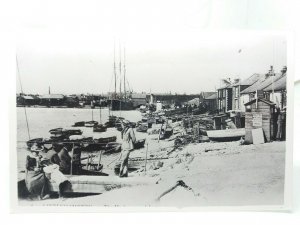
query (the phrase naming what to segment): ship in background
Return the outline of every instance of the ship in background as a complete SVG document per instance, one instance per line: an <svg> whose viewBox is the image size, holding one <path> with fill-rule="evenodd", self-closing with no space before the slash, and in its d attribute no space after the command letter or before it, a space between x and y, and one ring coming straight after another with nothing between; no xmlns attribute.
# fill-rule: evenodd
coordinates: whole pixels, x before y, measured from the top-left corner
<svg viewBox="0 0 300 225"><path fill-rule="evenodd" d="M115 47L115 43L114 46L114 61L113 68L114 74L113 72L114 80L114 90L113 94L112 92L108 101L109 107L109 109L113 111L128 110L134 110L135 108L132 100L131 99L131 95L132 91L126 85L126 63L125 58L126 60L125 46L123 49L123 69L122 66L122 55L121 46L119 43L119 75L117 78L117 73ZM119 92L117 92L117 85L119 79ZM122 87L123 85L123 89L122 91Z"/></svg>

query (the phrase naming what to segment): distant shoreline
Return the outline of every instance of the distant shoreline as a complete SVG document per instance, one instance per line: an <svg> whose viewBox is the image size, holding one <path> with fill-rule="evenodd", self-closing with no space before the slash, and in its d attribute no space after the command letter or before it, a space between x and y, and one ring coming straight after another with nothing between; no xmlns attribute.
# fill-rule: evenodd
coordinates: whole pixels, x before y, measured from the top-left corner
<svg viewBox="0 0 300 225"><path fill-rule="evenodd" d="M72 108L81 109L91 109L91 106L87 105L83 107L76 107L60 106L53 106L47 107L49 106L35 105L18 105L15 107L20 108L24 108L22 107L31 108L64 108L68 109ZM100 107L98 106L96 107L95 105L94 109L100 109ZM109 107L107 107L101 107L101 109L105 109Z"/></svg>

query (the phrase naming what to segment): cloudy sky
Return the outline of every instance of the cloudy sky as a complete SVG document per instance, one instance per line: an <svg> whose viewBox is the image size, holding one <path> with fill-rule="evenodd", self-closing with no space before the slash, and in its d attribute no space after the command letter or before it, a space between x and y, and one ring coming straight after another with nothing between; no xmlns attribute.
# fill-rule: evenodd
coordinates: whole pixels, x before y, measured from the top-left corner
<svg viewBox="0 0 300 225"><path fill-rule="evenodd" d="M268 14L258 10L254 12L248 9L256 6L246 1L230 1L235 7L228 8L227 13L220 14L220 8L227 7L219 1L164 1L160 3L156 1L141 4L137 1L132 0L125 3L112 1L103 5L96 3L87 8L83 8L78 5L74 5L80 15L74 13L66 17L63 13L64 6L53 15L50 1L46 8L39 4L31 16L25 15L23 21L19 21L20 30L18 35L17 56L24 93L47 93L50 85L52 93L61 93L66 94L77 93L105 93L112 90L114 43L116 48L116 61L119 62L119 45L126 48L126 60L127 78L130 86L135 92L147 91L158 92L197 93L204 91L213 91L220 86L220 79L229 77L243 79L254 73L266 73L272 64L277 72L286 64L286 40L284 35L265 32L239 31L235 29L219 30L202 28L207 27L243 28L244 24L251 25L259 24L257 18L263 14L268 18ZM17 92L20 92L19 78L17 80Z"/></svg>

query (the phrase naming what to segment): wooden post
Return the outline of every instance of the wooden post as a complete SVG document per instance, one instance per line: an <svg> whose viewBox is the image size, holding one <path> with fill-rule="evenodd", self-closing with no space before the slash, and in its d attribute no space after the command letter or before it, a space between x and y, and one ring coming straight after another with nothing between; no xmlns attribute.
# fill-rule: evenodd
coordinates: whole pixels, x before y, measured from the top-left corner
<svg viewBox="0 0 300 225"><path fill-rule="evenodd" d="M71 163L71 167L70 174L73 175L73 161L74 147L74 143L73 141L72 152Z"/></svg>
<svg viewBox="0 0 300 225"><path fill-rule="evenodd" d="M88 170L90 158L90 157L89 153L88 156L86 166L87 171Z"/></svg>
<svg viewBox="0 0 300 225"><path fill-rule="evenodd" d="M99 171L101 159L102 153L102 149L99 153L99 158L97 168L98 172Z"/></svg>
<svg viewBox="0 0 300 225"><path fill-rule="evenodd" d="M148 143L147 141L147 145L145 159L145 175L146 173L147 159L148 147Z"/></svg>

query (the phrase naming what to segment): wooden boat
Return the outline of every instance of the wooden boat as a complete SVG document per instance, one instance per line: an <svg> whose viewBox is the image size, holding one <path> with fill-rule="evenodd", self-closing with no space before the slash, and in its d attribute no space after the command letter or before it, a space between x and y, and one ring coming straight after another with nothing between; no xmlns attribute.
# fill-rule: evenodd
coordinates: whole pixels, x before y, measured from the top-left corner
<svg viewBox="0 0 300 225"><path fill-rule="evenodd" d="M116 136L110 136L112 137L107 137L94 139L94 142L97 143L105 143L106 144L110 142L116 142L117 138Z"/></svg>
<svg viewBox="0 0 300 225"><path fill-rule="evenodd" d="M104 154L109 154L121 152L121 145L123 144L116 142L111 142L106 144Z"/></svg>
<svg viewBox="0 0 300 225"><path fill-rule="evenodd" d="M83 121L78 121L80 122L75 122L74 125L71 126L75 127L84 127L85 126L85 122Z"/></svg>
<svg viewBox="0 0 300 225"><path fill-rule="evenodd" d="M67 136L76 135L81 135L82 133L83 132L79 129L66 129L60 128L57 128L49 130L50 134L54 135L55 136L59 136L63 135Z"/></svg>
<svg viewBox="0 0 300 225"><path fill-rule="evenodd" d="M115 127L115 123L117 119L117 117L115 116L109 116L109 118L107 122L105 124L106 127Z"/></svg>
<svg viewBox="0 0 300 225"><path fill-rule="evenodd" d="M216 141L222 142L235 141L242 139L240 138L245 136L245 128L239 128L237 129L216 130L207 130L207 135L211 141Z"/></svg>
<svg viewBox="0 0 300 225"><path fill-rule="evenodd" d="M137 132L147 132L148 128L148 124L143 123L139 125L138 125L136 129Z"/></svg>
<svg viewBox="0 0 300 225"><path fill-rule="evenodd" d="M99 123L96 121L92 121L94 120L85 122L85 127L93 127Z"/></svg>
<svg viewBox="0 0 300 225"><path fill-rule="evenodd" d="M97 124L99 125L95 125L93 128L93 132L106 132L107 131L107 127L106 126L102 124Z"/></svg>

